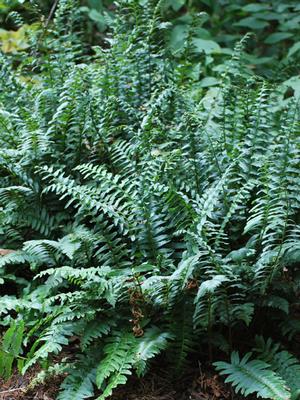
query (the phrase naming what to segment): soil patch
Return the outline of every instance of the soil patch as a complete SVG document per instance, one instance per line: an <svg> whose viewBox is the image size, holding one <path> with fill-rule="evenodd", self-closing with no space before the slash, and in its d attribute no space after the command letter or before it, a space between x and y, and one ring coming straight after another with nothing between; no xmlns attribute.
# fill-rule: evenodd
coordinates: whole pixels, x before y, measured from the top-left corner
<svg viewBox="0 0 300 400"><path fill-rule="evenodd" d="M118 388L108 400L224 400L232 398L230 389L226 386L218 376L209 371L204 373L193 370L184 378L173 382L165 371L159 371L154 373L150 373L144 378L131 377L126 385ZM62 376L51 377L45 383L32 388L31 383L40 370L38 368L28 371L23 377L16 373L6 382L0 381L0 400L55 400L59 390L59 387L64 377Z"/></svg>

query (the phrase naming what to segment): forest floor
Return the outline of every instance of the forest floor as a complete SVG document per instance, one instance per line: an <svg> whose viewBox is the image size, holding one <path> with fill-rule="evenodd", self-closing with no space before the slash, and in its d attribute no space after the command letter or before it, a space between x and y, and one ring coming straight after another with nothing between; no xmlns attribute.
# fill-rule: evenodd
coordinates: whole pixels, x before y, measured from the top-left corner
<svg viewBox="0 0 300 400"><path fill-rule="evenodd" d="M128 384L117 389L114 395L107 400L224 400L233 398L231 392L218 376L208 371L203 373L200 368L197 370L191 370L184 379L173 383L168 376L165 370L158 371L149 374L144 378L139 379L134 376L129 379ZM61 382L64 377L54 377L49 379L43 384L30 389L30 384L40 370L34 369L21 376L17 372L5 383L0 381L0 400L55 400Z"/></svg>

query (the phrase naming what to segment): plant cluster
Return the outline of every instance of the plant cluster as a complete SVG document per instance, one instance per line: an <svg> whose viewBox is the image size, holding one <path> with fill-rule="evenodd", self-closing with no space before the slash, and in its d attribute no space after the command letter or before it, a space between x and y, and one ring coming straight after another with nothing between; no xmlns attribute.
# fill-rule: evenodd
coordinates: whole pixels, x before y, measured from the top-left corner
<svg viewBox="0 0 300 400"><path fill-rule="evenodd" d="M300 54L299 4L293 0L287 0L283 2L279 0L250 2L245 0L234 1L226 0L163 0L160 6L160 14L166 26L164 33L165 46L185 69L188 77L200 82L201 87L218 86L218 74L224 67L224 61L230 57L235 43L239 41L250 30L253 34L252 40L248 40L246 59L255 73L276 81L282 81L298 74L297 64ZM45 0L0 0L0 21L2 29L0 31L0 42L2 49L5 53L29 51L28 36L52 16L57 1ZM124 2L119 6L117 1L109 0L79 0L74 8L74 12L81 14L82 24L76 31L83 33L83 40L86 46L103 45L106 34L114 29L114 20L119 7L124 7ZM144 8L149 0L139 0L139 5ZM133 4L137 0L127 0L126 3Z"/></svg>
<svg viewBox="0 0 300 400"><path fill-rule="evenodd" d="M203 78L216 78L216 72L223 68L223 60L231 54L234 43L240 40L242 35L250 31L253 35L253 39L248 42L246 58L248 62L256 73L274 80L278 78L277 74L280 69L280 79L282 80L284 70L287 75L298 74L298 70L293 68L294 59L299 57L300 42L299 17L300 5L293 1L262 1L252 2L241 0L233 2L229 0L222 0L216 1L212 0L190 1L181 0L169 1L165 0L163 9L165 17L172 23L168 34L168 44L174 55L184 63L188 37L192 45L190 52L194 54L194 59L192 73ZM206 80L201 85L216 85L216 79ZM274 70L274 61L279 65Z"/></svg>
<svg viewBox="0 0 300 400"><path fill-rule="evenodd" d="M162 40L169 26L159 18L162 2L123 1L112 23L113 34L107 38L108 47L97 49L92 61L85 57L78 27L78 6L74 0L60 0L50 32L45 34L48 52L36 51L39 57L29 58L16 70L11 57L1 56L0 83L0 241L0 285L3 295L0 300L1 325L7 328L1 347L0 375L8 377L15 359L23 373L38 362L45 370L67 373L57 400L82 400L98 394L100 400L109 397L117 386L125 383L132 373L144 375L157 357L161 357L174 376L180 376L193 357L214 365L239 392L277 400L298 399L300 391L300 364L294 354L300 331L299 310L300 275L299 178L300 174L299 105L297 98L281 85L272 85L244 65L246 38L239 42L218 76L218 85L215 91L196 88ZM70 345L76 356L60 358L59 365L53 365ZM40 46L42 41L34 39L33 46Z"/></svg>

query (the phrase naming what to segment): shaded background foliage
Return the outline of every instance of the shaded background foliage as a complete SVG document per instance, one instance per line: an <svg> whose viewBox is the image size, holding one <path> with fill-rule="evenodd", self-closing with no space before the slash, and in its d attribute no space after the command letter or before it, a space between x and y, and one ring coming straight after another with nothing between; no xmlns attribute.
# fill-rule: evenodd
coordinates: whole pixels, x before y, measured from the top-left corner
<svg viewBox="0 0 300 400"><path fill-rule="evenodd" d="M246 59L249 66L256 73L275 80L283 80L297 75L300 70L294 60L299 60L300 48L300 7L299 2L274 0L266 2L241 0L233 2L229 0L163 0L161 4L161 15L165 25L165 38L166 47L176 58L186 70L186 75L201 83L202 88L217 85L216 74L224 68L223 62L231 55L235 43L241 39L247 32L252 32L252 37L248 42ZM54 1L44 0L0 0L0 41L2 49L5 53L14 53L28 50L30 46L26 37L47 19ZM110 32L115 14L116 9L124 8L124 3L120 5L112 0L81 0L81 5L77 8L81 18L80 28L87 47L104 44L106 35ZM187 62L187 53L193 56L193 62ZM139 0L142 6L146 5L146 0Z"/></svg>

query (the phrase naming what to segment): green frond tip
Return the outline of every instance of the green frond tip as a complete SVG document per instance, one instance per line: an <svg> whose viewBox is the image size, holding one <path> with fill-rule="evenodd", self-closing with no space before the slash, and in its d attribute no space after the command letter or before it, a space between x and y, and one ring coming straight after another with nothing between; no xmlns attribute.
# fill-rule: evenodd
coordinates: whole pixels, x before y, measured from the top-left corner
<svg viewBox="0 0 300 400"><path fill-rule="evenodd" d="M109 339L104 349L105 356L100 363L97 369L96 376L96 385L101 389L105 384L105 388L98 400L102 400L111 395L114 388L121 384L125 384L127 380L127 376L132 374L131 370L135 360L136 340L132 334L127 332L122 332Z"/></svg>
<svg viewBox="0 0 300 400"><path fill-rule="evenodd" d="M281 377L271 370L269 364L262 361L254 359L249 361L252 353L247 353L241 360L238 352L233 352L231 355L231 363L223 362L215 362L214 365L219 372L220 370L220 375L228 375L225 381L233 385L236 393L240 392L241 394L246 396L255 392L258 397L275 400L287 400L291 398L291 396L285 382Z"/></svg>
<svg viewBox="0 0 300 400"><path fill-rule="evenodd" d="M103 400L111 395L116 387L126 383L128 375L131 375L134 367L140 376L147 370L147 361L153 358L168 346L168 341L172 339L172 334L162 332L156 327L152 327L147 330L142 338L135 338L132 333L125 332L119 332L113 337L107 340L107 344L104 348L104 352L105 356L100 363L97 369L96 378L96 383L99 389L103 389L103 393L97 400Z"/></svg>
<svg viewBox="0 0 300 400"><path fill-rule="evenodd" d="M138 339L137 351L136 356L136 361L135 365L137 373L140 376L144 374L146 370L147 364L147 360L148 360L154 357L158 354L163 350L167 348L169 339L172 339L172 335L170 333L162 332L156 327L152 327L146 331L144 336Z"/></svg>

